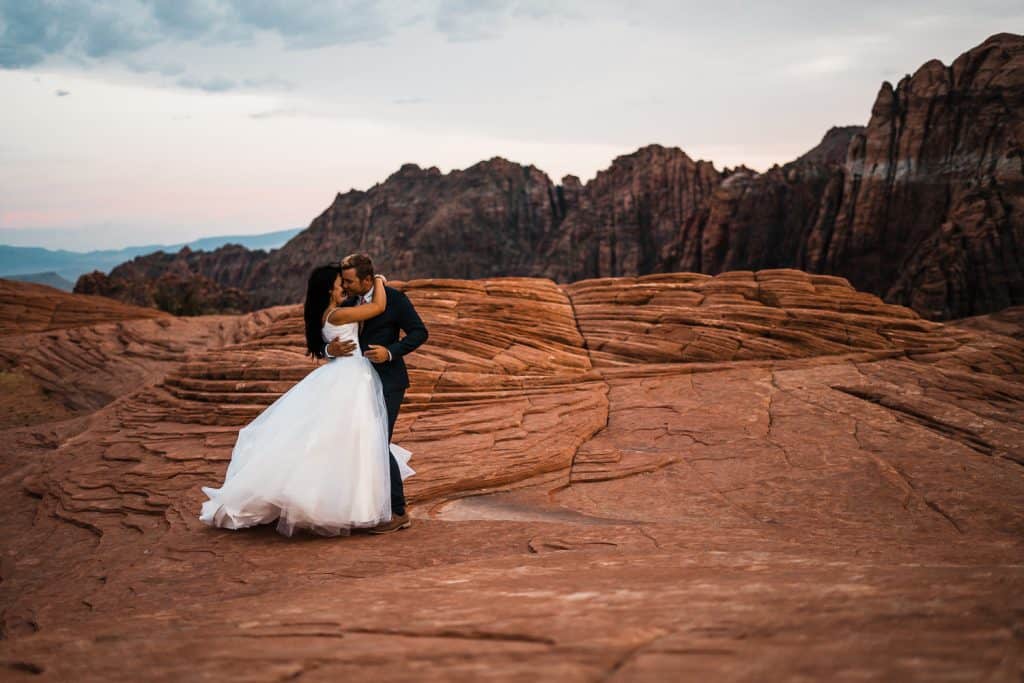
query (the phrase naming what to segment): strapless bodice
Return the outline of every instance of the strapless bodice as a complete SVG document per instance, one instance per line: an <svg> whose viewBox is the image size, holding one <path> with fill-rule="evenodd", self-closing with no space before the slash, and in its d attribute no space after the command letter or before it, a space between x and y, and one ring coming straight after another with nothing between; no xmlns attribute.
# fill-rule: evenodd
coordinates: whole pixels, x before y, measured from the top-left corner
<svg viewBox="0 0 1024 683"><path fill-rule="evenodd" d="M337 337L341 341L350 341L354 342L356 346L351 357L362 357L362 352L359 343L359 324L355 322L337 325L327 322L322 329L322 335L325 342L329 342Z"/></svg>

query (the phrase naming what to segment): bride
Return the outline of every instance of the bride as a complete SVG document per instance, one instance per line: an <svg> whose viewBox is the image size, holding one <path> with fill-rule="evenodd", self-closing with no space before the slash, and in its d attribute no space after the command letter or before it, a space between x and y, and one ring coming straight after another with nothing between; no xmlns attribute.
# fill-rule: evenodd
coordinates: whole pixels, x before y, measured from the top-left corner
<svg viewBox="0 0 1024 683"><path fill-rule="evenodd" d="M376 276L371 302L358 306L339 307L344 298L339 269L329 266L315 268L309 279L304 310L308 354L322 359L325 341L337 338L356 342L354 355L334 359L312 371L239 432L222 488L202 487L209 500L203 503L199 519L210 526L237 529L277 521L277 531L289 537L299 528L323 535L346 535L354 528L369 528L391 520L388 425L380 378L358 348L358 324L382 313L387 303L383 276ZM415 472L408 466L409 452L390 444L404 479Z"/></svg>

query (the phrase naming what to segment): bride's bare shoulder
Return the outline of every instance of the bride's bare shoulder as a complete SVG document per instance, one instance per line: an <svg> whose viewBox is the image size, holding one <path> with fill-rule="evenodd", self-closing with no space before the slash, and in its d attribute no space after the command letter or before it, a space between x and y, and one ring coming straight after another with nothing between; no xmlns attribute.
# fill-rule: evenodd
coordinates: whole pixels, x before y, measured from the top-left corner
<svg viewBox="0 0 1024 683"><path fill-rule="evenodd" d="M325 319L325 322L336 325L345 324L349 322L351 307L340 306L333 309L328 313Z"/></svg>

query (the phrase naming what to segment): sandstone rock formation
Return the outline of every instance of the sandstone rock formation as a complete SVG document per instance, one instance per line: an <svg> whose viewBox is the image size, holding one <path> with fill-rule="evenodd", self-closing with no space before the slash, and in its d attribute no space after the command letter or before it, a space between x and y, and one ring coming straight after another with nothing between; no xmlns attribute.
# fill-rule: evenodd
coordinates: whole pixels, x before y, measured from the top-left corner
<svg viewBox="0 0 1024 683"><path fill-rule="evenodd" d="M886 81L878 94L867 129L850 146L841 201L832 224L822 223L811 236L806 262L796 264L809 270L843 273L856 285L935 318L961 317L1021 303L1024 292L1024 184L1024 36L1000 33L957 59L948 67L933 59L893 87Z"/></svg>
<svg viewBox="0 0 1024 683"><path fill-rule="evenodd" d="M154 318L170 321L173 317L154 309L122 304L105 297L91 297L75 296L45 285L0 279L0 336L51 331L124 320Z"/></svg>
<svg viewBox="0 0 1024 683"><path fill-rule="evenodd" d="M370 190L342 193L311 225L282 248L269 254L229 246L210 253L156 254L80 280L76 289L181 313L253 309L298 301L311 266L359 250L374 254L383 270L398 278L443 277L544 276L563 283L587 278L687 271L714 275L725 271L790 267L848 278L857 287L937 320L970 316L1024 303L1024 103L1024 35L996 34L946 67L934 59L896 85L883 83L866 127L832 128L817 147L788 164L759 174L743 167L719 172L709 162L693 160L679 149L652 145L617 159L586 185L569 175L557 186L538 169L495 158L449 175L409 164Z"/></svg>
<svg viewBox="0 0 1024 683"><path fill-rule="evenodd" d="M140 386L157 381L194 350L204 350L237 340L251 317L210 316L202 318L179 318L148 308L125 305L104 297L74 295L46 286L0 279L0 380L4 387L0 428L49 423L92 412Z"/></svg>
<svg viewBox="0 0 1024 683"><path fill-rule="evenodd" d="M98 270L80 277L74 289L77 293L102 295L140 306L156 307L176 315L199 315L220 312L243 312L254 308L249 294L238 287L250 281L251 272L258 271L267 258L267 253L261 250L251 251L242 246L229 244L210 252L193 251L186 246L176 253L159 252L136 258L119 266L108 276Z"/></svg>
<svg viewBox="0 0 1024 683"><path fill-rule="evenodd" d="M679 149L650 145L632 154L615 159L610 168L601 172L572 196L571 207L557 234L537 261L543 274L561 281L569 281L591 277L632 275L663 271L673 268L681 229L695 222L714 190L722 181L722 176L708 161L695 162Z"/></svg>
<svg viewBox="0 0 1024 683"><path fill-rule="evenodd" d="M121 383L117 399L86 415L5 428L0 468L0 510L6 549L0 561L0 665L6 677L63 680L153 678L446 680L463 679L667 680L688 677L739 680L811 678L1018 680L1024 671L1020 634L1024 601L1024 346L1021 307L952 324L931 322L834 277L781 269L704 275L687 273L593 280L562 287L545 279L419 280L401 283L432 331L429 343L409 358L413 383L394 438L414 451L413 528L391 536L283 539L268 528L234 532L207 529L196 520L201 485L220 482L238 428L313 367L302 354L299 308L277 307L246 316L176 320L164 335L180 344L177 361L145 358L152 374ZM160 319L74 326L75 353L90 356L124 334L116 325L156 324ZM3 336L28 348L38 331Z"/></svg>

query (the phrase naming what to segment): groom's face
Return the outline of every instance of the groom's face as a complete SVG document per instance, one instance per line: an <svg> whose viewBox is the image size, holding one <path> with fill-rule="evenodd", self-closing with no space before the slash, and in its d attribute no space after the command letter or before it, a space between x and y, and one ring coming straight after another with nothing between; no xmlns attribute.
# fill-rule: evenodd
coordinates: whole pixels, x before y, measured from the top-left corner
<svg viewBox="0 0 1024 683"><path fill-rule="evenodd" d="M341 273L342 283L342 288L347 296L362 296L369 292L372 286L372 278L359 279L355 268L343 269Z"/></svg>

